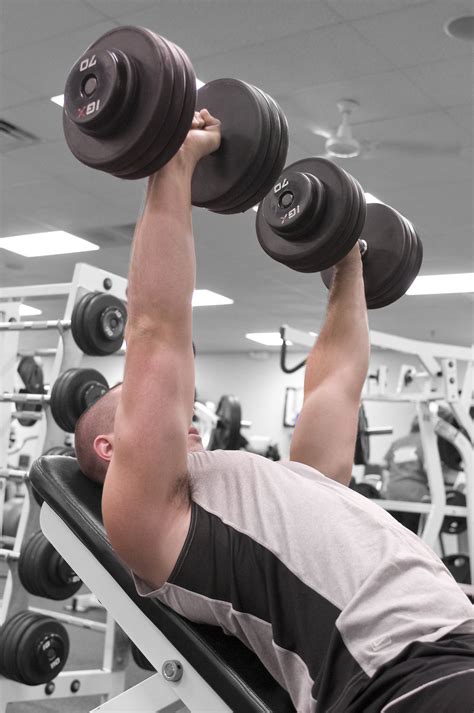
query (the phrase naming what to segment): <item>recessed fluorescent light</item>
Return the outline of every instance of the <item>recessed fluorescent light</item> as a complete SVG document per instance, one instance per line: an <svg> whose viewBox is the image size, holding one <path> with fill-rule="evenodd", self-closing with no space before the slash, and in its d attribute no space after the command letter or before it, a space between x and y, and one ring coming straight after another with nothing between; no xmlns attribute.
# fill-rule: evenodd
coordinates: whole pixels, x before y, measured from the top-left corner
<svg viewBox="0 0 474 713"><path fill-rule="evenodd" d="M248 333L245 335L247 339L268 346L281 346L282 340L279 332L271 332L267 333ZM292 345L291 341L286 341L287 345Z"/></svg>
<svg viewBox="0 0 474 713"><path fill-rule="evenodd" d="M64 103L64 96L62 93L61 95L57 95L50 98L51 101L61 107L63 107Z"/></svg>
<svg viewBox="0 0 474 713"><path fill-rule="evenodd" d="M470 293L474 292L474 273L462 273L456 274L433 275L417 277L412 285L407 292L408 295L448 294L466 293Z"/></svg>
<svg viewBox="0 0 474 713"><path fill-rule="evenodd" d="M61 107L63 107L64 103L64 94L62 94L51 97L50 100ZM201 81L200 79L196 78L196 88L198 89L204 86L205 82Z"/></svg>
<svg viewBox="0 0 474 713"><path fill-rule="evenodd" d="M193 307L203 306L224 305L233 304L233 300L224 296L209 290L203 289L198 289L194 291L192 302Z"/></svg>
<svg viewBox="0 0 474 713"><path fill-rule="evenodd" d="M366 203L382 203L383 205L383 201L382 201L372 194L367 192L365 194Z"/></svg>
<svg viewBox="0 0 474 713"><path fill-rule="evenodd" d="M91 251L98 250L99 246L79 237L63 231L52 231L48 232L22 235L0 238L0 247L7 250L26 257L47 256Z"/></svg>
<svg viewBox="0 0 474 713"><path fill-rule="evenodd" d="M42 310L33 307L26 304L21 304L19 310L20 317L32 316L36 316L42 314Z"/></svg>

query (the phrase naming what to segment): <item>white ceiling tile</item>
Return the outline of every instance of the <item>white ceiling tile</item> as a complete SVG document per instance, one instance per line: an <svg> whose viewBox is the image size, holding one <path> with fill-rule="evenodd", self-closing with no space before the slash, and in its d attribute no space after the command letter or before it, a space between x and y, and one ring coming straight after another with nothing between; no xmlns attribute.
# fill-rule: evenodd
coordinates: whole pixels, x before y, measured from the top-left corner
<svg viewBox="0 0 474 713"><path fill-rule="evenodd" d="M92 7L104 15L110 18L116 18L128 13L128 14L140 11L150 6L157 4L157 0L85 0L86 4Z"/></svg>
<svg viewBox="0 0 474 713"><path fill-rule="evenodd" d="M472 143L474 128L474 107L473 102L459 106L455 106L448 109L448 113L456 124L464 129L470 135Z"/></svg>
<svg viewBox="0 0 474 713"><path fill-rule="evenodd" d="M2 25L2 52L35 44L53 36L62 34L78 28L94 24L103 20L103 16L91 7L77 0L37 0L33 2L26 0L3 0L0 17Z"/></svg>
<svg viewBox="0 0 474 713"><path fill-rule="evenodd" d="M30 91L23 87L17 83L2 76L0 76L0 110L28 101L31 95ZM0 67L1 65L1 54L0 56Z"/></svg>
<svg viewBox="0 0 474 713"><path fill-rule="evenodd" d="M112 20L70 32L35 45L27 52L18 48L1 54L2 72L5 76L14 80L30 90L32 98L37 97L50 97L63 92L69 69L89 45L108 30L115 26Z"/></svg>
<svg viewBox="0 0 474 713"><path fill-rule="evenodd" d="M356 134L358 126L367 122L419 113L435 107L435 103L418 90L399 70L378 74L353 78L345 81L320 84L277 97L286 113L291 127L293 127L293 119L296 126L306 127L309 132L315 127L322 127L331 130L336 129L340 122L341 116L336 105L337 101L343 98L355 99L360 106L355 108L350 118Z"/></svg>
<svg viewBox="0 0 474 713"><path fill-rule="evenodd" d="M199 57L208 56L240 47L270 41L279 44L279 38L305 30L321 27L339 20L336 14L322 3L311 0L292 0L290 13L288 0L259 1L251 0L209 0L193 2L186 0L162 0L161 2L142 12L136 12L119 18L125 24L140 25L153 30L181 46L193 60Z"/></svg>
<svg viewBox="0 0 474 713"><path fill-rule="evenodd" d="M472 98L474 90L474 65L472 57L466 57L421 64L404 70L407 77L419 87L425 94L433 99L441 106L446 107L459 104L464 104Z"/></svg>
<svg viewBox="0 0 474 713"><path fill-rule="evenodd" d="M60 108L48 99L40 99L31 101L2 112L2 117L14 125L35 135L41 140L58 140L63 139L62 118L62 113Z"/></svg>
<svg viewBox="0 0 474 713"><path fill-rule="evenodd" d="M341 16L348 20L360 18L382 13L391 12L418 4L428 3L431 0L325 0L325 2Z"/></svg>
<svg viewBox="0 0 474 713"><path fill-rule="evenodd" d="M249 47L242 51L236 50L204 59L198 59L195 63L198 76L204 77L207 81L218 76L233 76L250 82L270 93L280 94L304 87L325 82L340 81L391 69L390 63L376 50L372 48L351 28L343 24L337 24L315 31L303 32L293 37L284 37L278 42L265 42L258 46Z"/></svg>
<svg viewBox="0 0 474 713"><path fill-rule="evenodd" d="M415 65L419 63L451 58L471 54L472 50L469 42L457 41L447 36L443 30L444 23L456 13L456 9L464 10L464 14L472 14L472 4L468 2L449 2L441 1L421 4L398 11L379 15L357 21L352 24L367 40L370 45L376 48L398 67Z"/></svg>

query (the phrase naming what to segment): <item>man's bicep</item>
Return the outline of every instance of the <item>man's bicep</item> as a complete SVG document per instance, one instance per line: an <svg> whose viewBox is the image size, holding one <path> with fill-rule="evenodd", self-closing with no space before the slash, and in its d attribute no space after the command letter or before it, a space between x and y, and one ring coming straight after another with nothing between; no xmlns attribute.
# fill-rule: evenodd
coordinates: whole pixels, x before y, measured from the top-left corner
<svg viewBox="0 0 474 713"><path fill-rule="evenodd" d="M290 459L304 463L318 470L326 476L345 484L349 483L351 477L358 423L359 402L344 392L339 383L328 379L317 387L311 394L307 396L297 422L291 444Z"/></svg>

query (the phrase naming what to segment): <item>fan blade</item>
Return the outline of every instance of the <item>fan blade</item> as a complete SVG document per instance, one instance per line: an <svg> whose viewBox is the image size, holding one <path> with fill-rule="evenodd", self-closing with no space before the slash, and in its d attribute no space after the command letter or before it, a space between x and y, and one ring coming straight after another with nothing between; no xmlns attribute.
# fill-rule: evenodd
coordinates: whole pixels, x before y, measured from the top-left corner
<svg viewBox="0 0 474 713"><path fill-rule="evenodd" d="M434 157L442 155L456 155L461 154L463 147L458 144L447 144L443 145L439 144L413 140L395 141L384 141L376 142L374 146L369 147L368 153L380 154L386 152L417 156L426 156L433 155Z"/></svg>

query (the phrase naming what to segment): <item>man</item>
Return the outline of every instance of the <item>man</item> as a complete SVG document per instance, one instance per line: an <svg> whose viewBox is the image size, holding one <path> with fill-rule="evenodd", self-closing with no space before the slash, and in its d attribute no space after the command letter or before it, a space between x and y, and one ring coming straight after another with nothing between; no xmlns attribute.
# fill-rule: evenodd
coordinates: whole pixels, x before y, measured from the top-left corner
<svg viewBox="0 0 474 713"><path fill-rule="evenodd" d="M427 475L424 465L424 457L418 420L416 416L412 421L410 432L392 443L384 458L387 468L387 477L383 491L384 497L391 500L414 501L420 502L429 498L429 488ZM392 516L409 529L417 534L419 525L420 515L416 513L397 511L391 511Z"/></svg>
<svg viewBox="0 0 474 713"><path fill-rule="evenodd" d="M191 620L218 625L253 649L280 684L288 690L298 712L395 713L402 711L433 711L433 699L438 712L472 713L471 691L474 684L474 623L472 606L437 557L411 533L400 526L385 511L346 487L351 475L360 397L369 362L369 342L361 260L357 246L336 268L326 320L306 365L304 406L295 429L289 461L272 462L258 455L237 451L204 451L198 433L192 427L194 376L191 303L195 282L195 258L191 217L190 190L192 171L201 157L219 147L220 124L204 110L195 116L193 127L178 154L150 180L145 208L136 230L129 274L127 344L124 381L83 415L76 430L76 449L81 467L89 477L104 483L102 506L105 526L113 548L134 573L139 593L156 598Z"/></svg>

